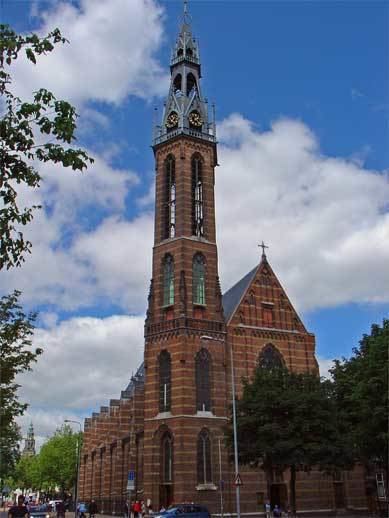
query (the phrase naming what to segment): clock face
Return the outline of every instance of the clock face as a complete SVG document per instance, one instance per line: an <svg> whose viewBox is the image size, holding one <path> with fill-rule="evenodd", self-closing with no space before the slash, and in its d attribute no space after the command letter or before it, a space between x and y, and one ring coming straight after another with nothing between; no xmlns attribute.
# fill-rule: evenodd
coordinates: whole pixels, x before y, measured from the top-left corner
<svg viewBox="0 0 389 518"><path fill-rule="evenodd" d="M176 127L178 124L179 119L178 115L175 111L171 111L166 120L166 127L170 129Z"/></svg>
<svg viewBox="0 0 389 518"><path fill-rule="evenodd" d="M189 114L189 121L190 125L196 128L200 128L202 126L203 122L202 118L200 114L196 109Z"/></svg>

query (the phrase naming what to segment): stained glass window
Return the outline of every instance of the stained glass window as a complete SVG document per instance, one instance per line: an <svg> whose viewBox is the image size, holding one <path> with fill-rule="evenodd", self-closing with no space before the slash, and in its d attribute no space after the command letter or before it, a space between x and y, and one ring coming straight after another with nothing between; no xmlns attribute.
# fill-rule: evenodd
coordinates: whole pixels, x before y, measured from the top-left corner
<svg viewBox="0 0 389 518"><path fill-rule="evenodd" d="M259 359L259 366L265 368L270 369L279 368L283 367L284 363L282 357L282 356L279 352L272 344L267 344L260 354Z"/></svg>
<svg viewBox="0 0 389 518"><path fill-rule="evenodd" d="M170 411L171 407L171 358L169 353L164 349L159 356L159 412L165 412Z"/></svg>
<svg viewBox="0 0 389 518"><path fill-rule="evenodd" d="M208 351L203 348L197 353L195 362L196 376L196 406L198 411L211 411L211 396L210 373L210 356Z"/></svg>
<svg viewBox="0 0 389 518"><path fill-rule="evenodd" d="M210 439L209 434L206 430L202 430L198 437L197 446L197 476L199 484L208 484L212 482L212 474L211 451L211 443Z"/></svg>
<svg viewBox="0 0 389 518"><path fill-rule="evenodd" d="M205 260L203 254L195 254L193 261L193 300L194 304L200 304L205 305L206 301L205 296Z"/></svg>
<svg viewBox="0 0 389 518"><path fill-rule="evenodd" d="M163 305L166 306L174 304L174 264L173 257L169 254L167 254L164 259L163 272Z"/></svg>

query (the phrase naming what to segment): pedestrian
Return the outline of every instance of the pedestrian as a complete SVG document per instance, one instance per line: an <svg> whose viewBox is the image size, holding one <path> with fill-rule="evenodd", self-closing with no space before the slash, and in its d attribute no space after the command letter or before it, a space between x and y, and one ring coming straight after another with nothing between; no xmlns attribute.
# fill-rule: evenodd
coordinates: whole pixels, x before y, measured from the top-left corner
<svg viewBox="0 0 389 518"><path fill-rule="evenodd" d="M29 517L29 513L28 509L25 504L23 495L19 495L17 499L17 504L11 507L8 512L8 518L27 518Z"/></svg>
<svg viewBox="0 0 389 518"><path fill-rule="evenodd" d="M266 518L270 518L271 514L271 509L270 502L268 501L266 501L265 506L265 512Z"/></svg>
<svg viewBox="0 0 389 518"><path fill-rule="evenodd" d="M89 517L91 518L95 516L95 513L96 515L98 511L97 504L94 499L92 499L89 505Z"/></svg>
<svg viewBox="0 0 389 518"><path fill-rule="evenodd" d="M136 500L133 507L134 518L140 518L141 512L141 505L139 501L137 500Z"/></svg>
<svg viewBox="0 0 389 518"><path fill-rule="evenodd" d="M65 506L63 501L58 501L56 504L56 506L57 518L65 518Z"/></svg>
<svg viewBox="0 0 389 518"><path fill-rule="evenodd" d="M130 505L128 500L126 500L124 506L124 518L130 518Z"/></svg>
<svg viewBox="0 0 389 518"><path fill-rule="evenodd" d="M280 518L281 516L281 510L277 504L274 506L273 513L274 518Z"/></svg>

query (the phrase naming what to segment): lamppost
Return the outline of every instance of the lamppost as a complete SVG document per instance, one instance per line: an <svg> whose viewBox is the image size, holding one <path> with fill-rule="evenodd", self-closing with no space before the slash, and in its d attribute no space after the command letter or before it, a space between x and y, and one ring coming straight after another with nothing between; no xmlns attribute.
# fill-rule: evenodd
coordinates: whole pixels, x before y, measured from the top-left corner
<svg viewBox="0 0 389 518"><path fill-rule="evenodd" d="M80 422L75 420L65 419L64 422L67 423L73 423L78 425L79 427L79 433L77 441L77 471L76 476L75 497L75 518L77 518L78 496L79 473L80 469L81 445L80 445L82 426Z"/></svg>

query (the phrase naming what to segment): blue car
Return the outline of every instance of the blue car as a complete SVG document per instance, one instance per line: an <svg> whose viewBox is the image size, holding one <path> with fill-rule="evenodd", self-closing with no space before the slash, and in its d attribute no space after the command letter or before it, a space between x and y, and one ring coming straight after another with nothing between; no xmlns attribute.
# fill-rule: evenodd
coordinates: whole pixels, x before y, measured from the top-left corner
<svg viewBox="0 0 389 518"><path fill-rule="evenodd" d="M194 504L177 504L172 506L166 511L155 514L154 518L172 518L176 517L183 518L210 518L210 514L208 510L205 506Z"/></svg>

